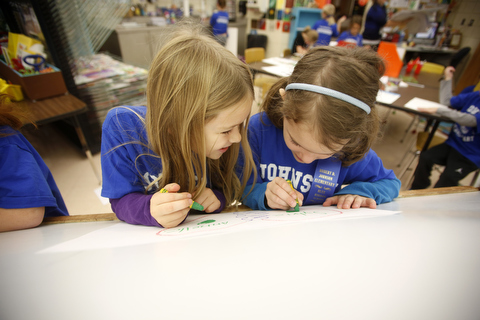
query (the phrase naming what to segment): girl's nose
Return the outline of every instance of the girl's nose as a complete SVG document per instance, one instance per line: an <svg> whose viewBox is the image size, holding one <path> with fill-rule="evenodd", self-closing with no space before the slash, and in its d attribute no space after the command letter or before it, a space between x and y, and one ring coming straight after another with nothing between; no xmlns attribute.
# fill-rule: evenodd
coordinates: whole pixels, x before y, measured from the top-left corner
<svg viewBox="0 0 480 320"><path fill-rule="evenodd" d="M229 139L231 143L239 143L241 140L241 135L238 127L235 127L232 131L230 135L230 139Z"/></svg>

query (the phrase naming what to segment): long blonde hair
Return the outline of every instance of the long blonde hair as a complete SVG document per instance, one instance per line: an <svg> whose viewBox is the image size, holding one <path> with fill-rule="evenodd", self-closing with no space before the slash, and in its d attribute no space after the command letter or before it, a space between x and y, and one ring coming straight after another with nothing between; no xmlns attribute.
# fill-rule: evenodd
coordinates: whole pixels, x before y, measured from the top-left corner
<svg viewBox="0 0 480 320"><path fill-rule="evenodd" d="M147 98L146 129L150 147L162 160L162 174L150 186L156 183L161 187L169 183L176 182L181 186L180 191L187 191L198 195L206 188L208 178L213 187L221 189L229 205L240 198L248 180L255 167L246 135L246 127L249 118L240 130L242 138L241 144L234 144L217 160L206 158L205 150L204 125L222 111L249 98L253 99L254 93L252 76L247 66L207 34L205 28L197 24L176 25L169 33L169 37L154 59L150 67L147 85ZM236 165L241 146L244 159L241 183L236 174Z"/></svg>
<svg viewBox="0 0 480 320"><path fill-rule="evenodd" d="M323 8L322 7L322 12L325 16L325 20L327 21L329 25L335 24L335 20L334 15L336 10L334 5L332 4L325 4Z"/></svg>

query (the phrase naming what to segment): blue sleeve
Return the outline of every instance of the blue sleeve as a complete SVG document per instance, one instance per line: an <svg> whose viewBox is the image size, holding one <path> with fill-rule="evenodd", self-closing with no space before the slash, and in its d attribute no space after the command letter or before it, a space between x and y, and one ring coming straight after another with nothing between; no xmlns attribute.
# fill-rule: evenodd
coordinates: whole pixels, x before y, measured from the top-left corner
<svg viewBox="0 0 480 320"><path fill-rule="evenodd" d="M268 182L254 184L254 188L251 191L252 185L247 185L243 194L243 199L242 203L247 206L254 210L266 210L270 209L265 205L265 194Z"/></svg>
<svg viewBox="0 0 480 320"><path fill-rule="evenodd" d="M338 34L337 25L335 22L334 24L330 25L332 32L332 36L334 37L338 37Z"/></svg>
<svg viewBox="0 0 480 320"><path fill-rule="evenodd" d="M480 95L480 92L476 91L474 92L470 91L466 91L466 89L464 89L459 95L452 97L450 101L451 107L457 110L462 110L465 106L467 104L470 102L469 100L473 99Z"/></svg>
<svg viewBox="0 0 480 320"><path fill-rule="evenodd" d="M336 195L353 194L362 196L373 199L379 204L392 201L394 198L398 197L401 184L400 180L396 178L392 179L383 179L373 182L367 182L357 181L350 184L345 187L335 194Z"/></svg>
<svg viewBox="0 0 480 320"><path fill-rule="evenodd" d="M30 151L26 150L19 146L11 144L0 147L0 182L0 207L8 209L46 207L57 207L57 202L46 179L46 175L51 176L51 173L45 167L43 171Z"/></svg>
<svg viewBox="0 0 480 320"><path fill-rule="evenodd" d="M348 33L349 32L345 31L344 32L343 31L337 39L337 41L341 41L346 39L348 35Z"/></svg>
<svg viewBox="0 0 480 320"><path fill-rule="evenodd" d="M210 26L214 27L216 18L216 14L214 14L216 13L212 14L210 21Z"/></svg>

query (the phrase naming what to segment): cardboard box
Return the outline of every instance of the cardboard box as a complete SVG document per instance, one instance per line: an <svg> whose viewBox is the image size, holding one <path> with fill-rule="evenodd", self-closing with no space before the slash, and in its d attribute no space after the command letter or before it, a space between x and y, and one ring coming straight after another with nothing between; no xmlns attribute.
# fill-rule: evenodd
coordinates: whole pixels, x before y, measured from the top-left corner
<svg viewBox="0 0 480 320"><path fill-rule="evenodd" d="M55 70L54 72L28 75L23 75L10 67L2 60L0 60L0 77L14 84L20 85L25 96L32 100L38 100L60 95L64 94L68 92L61 72L59 69L51 65L46 65Z"/></svg>

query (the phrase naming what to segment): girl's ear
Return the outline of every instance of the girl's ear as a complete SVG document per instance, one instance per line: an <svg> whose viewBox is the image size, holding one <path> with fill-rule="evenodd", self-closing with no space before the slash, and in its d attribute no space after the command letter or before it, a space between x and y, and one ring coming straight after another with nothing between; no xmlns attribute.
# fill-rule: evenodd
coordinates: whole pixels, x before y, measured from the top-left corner
<svg viewBox="0 0 480 320"><path fill-rule="evenodd" d="M283 101L285 99L285 95L286 93L285 89L281 88L279 90L280 95Z"/></svg>

